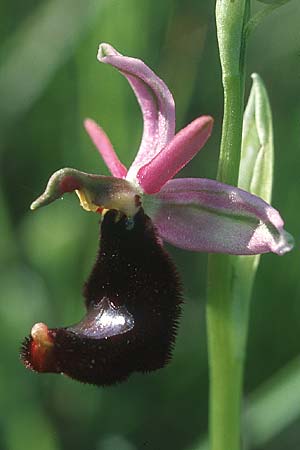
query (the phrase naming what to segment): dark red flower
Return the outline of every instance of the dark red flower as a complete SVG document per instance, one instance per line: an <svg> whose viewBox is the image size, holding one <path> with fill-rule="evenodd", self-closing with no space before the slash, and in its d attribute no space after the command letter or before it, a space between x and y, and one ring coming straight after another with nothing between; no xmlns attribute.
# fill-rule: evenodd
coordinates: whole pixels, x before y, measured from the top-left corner
<svg viewBox="0 0 300 450"><path fill-rule="evenodd" d="M26 367L38 372L62 373L80 381L100 385L109 385L125 380L132 372L147 372L163 367L170 358L175 337L182 299L180 284L177 272L170 258L161 245L151 221L140 208L132 224L124 214L120 220L118 211L110 210L105 214L101 227L101 247L94 268L84 288L85 303L87 311L82 321L70 327L49 329L45 324L36 324L33 328L30 336L25 339L22 347L21 358Z"/></svg>

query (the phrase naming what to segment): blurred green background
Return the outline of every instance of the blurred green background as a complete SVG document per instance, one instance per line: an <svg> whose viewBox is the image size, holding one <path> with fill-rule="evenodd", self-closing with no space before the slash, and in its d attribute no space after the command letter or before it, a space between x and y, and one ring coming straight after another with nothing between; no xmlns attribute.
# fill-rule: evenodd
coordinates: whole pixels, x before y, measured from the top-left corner
<svg viewBox="0 0 300 450"><path fill-rule="evenodd" d="M51 327L69 325L83 316L82 286L91 268L97 249L98 217L81 210L74 195L34 213L29 210L30 203L41 193L50 174L61 167L70 166L89 172L108 174L107 170L83 130L82 122L85 117L95 118L108 133L122 161L129 166L138 147L142 129L141 115L136 100L126 80L112 68L98 63L96 55L99 42L109 42L124 54L140 57L164 79L173 93L177 107L177 130L202 113L215 116L214 134L205 148L180 175L215 178L223 103L214 18L214 1L140 0L2 0L0 7L0 170L0 264L0 334L0 450L198 450L206 448L203 440L207 432L208 374L205 326L206 255L190 253L168 247L183 277L185 306L173 360L167 368L147 376L134 375L124 384L104 389L81 384L61 376L32 374L22 366L18 358L20 343L35 322L44 321ZM249 41L247 76L247 96L250 88L250 74L257 71L266 83L273 111L275 139L275 174L273 205L280 210L286 222L286 227L296 238L296 249L286 256L264 255L262 259L253 294L245 385L245 448L250 449L295 450L300 448L300 366L299 347L300 333L299 232L300 226L299 199L300 36L299 32L300 2L293 0L264 20ZM259 3L253 1L254 10L260 9Z"/></svg>

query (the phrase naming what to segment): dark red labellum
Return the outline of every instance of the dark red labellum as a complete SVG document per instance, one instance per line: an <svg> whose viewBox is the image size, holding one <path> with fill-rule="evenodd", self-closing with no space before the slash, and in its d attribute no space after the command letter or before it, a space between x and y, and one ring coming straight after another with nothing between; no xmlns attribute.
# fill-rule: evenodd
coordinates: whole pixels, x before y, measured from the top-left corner
<svg viewBox="0 0 300 450"><path fill-rule="evenodd" d="M66 328L49 329L48 334L51 338L51 345L38 356L34 353L41 348L33 344L33 337L25 338L21 354L21 358L26 366L38 372L46 372L63 373L77 380L102 386L109 385L125 380L132 372L148 372L163 367L170 359L176 333L182 303L181 288L177 272L168 255L159 242L151 221L141 209L136 215L132 224L128 227L128 219L124 216L119 220L118 212L111 210L105 214L101 227L101 242L100 251L91 274L84 288L84 294L87 311L86 315L80 323ZM34 361L40 361L37 366Z"/></svg>

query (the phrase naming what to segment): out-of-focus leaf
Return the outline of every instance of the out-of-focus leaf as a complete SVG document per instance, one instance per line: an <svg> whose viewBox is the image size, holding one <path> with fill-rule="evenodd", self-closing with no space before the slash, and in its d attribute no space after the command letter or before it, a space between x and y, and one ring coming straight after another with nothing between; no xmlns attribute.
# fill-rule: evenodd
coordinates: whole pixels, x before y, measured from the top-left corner
<svg viewBox="0 0 300 450"><path fill-rule="evenodd" d="M0 344L0 351L4 353L8 345L14 345L14 351L19 348L24 332L31 328L33 322L43 320L50 315L51 308L46 285L41 277L29 267L24 264L14 265L11 264L1 270L0 275L1 294L0 309L0 319L2 335L10 335L10 344L5 339ZM16 355L11 355L14 361ZM5 370L9 369L5 366Z"/></svg>
<svg viewBox="0 0 300 450"><path fill-rule="evenodd" d="M40 95L61 64L65 62L75 48L75 44L79 41L99 12L105 0L53 0L41 4L34 13L1 50L1 54L5 53L6 57L0 63L0 123L2 128L16 118L20 113L25 112Z"/></svg>
<svg viewBox="0 0 300 450"><path fill-rule="evenodd" d="M1 188L0 189L0 227L1 231L0 248L0 264L6 264L17 256L17 246L14 239L12 226L11 221L9 216L9 212Z"/></svg>
<svg viewBox="0 0 300 450"><path fill-rule="evenodd" d="M85 230L84 225L89 218L95 219L95 235L97 243L97 217L88 216L81 211L75 198L66 197L57 204L36 212L30 211L24 219L20 230L25 252L27 257L34 267L44 271L45 274L51 274L59 276L61 271L71 267L78 256L80 245L86 241L84 234Z"/></svg>
<svg viewBox="0 0 300 450"><path fill-rule="evenodd" d="M247 440L251 447L260 447L275 437L296 420L300 418L300 362L298 357L297 357L263 384L250 396L245 415L245 432Z"/></svg>
<svg viewBox="0 0 300 450"><path fill-rule="evenodd" d="M294 422L300 418L300 362L298 356L260 386L247 398L245 412L243 415L243 426L247 448L251 449L260 447L266 444L273 439ZM190 450L209 450L208 440L204 439L200 444L190 448Z"/></svg>
<svg viewBox="0 0 300 450"><path fill-rule="evenodd" d="M165 56L161 62L161 67L159 73L163 74L162 78L165 79L164 74L166 72L168 84L176 100L176 124L183 124L187 114L190 100L195 90L195 86L198 81L198 72L206 42L208 28L202 25L198 17L186 12L180 15L180 20L170 24L166 38L167 42L172 42L165 52ZM176 70L171 70L167 68L176 67ZM180 39L175 38L180 34ZM204 92L200 95L204 95L205 91Z"/></svg>
<svg viewBox="0 0 300 450"><path fill-rule="evenodd" d="M260 2L265 4L258 12L251 17L245 27L245 34L246 36L252 33L256 27L262 23L264 19L270 15L273 11L289 2L291 0L257 0Z"/></svg>
<svg viewBox="0 0 300 450"><path fill-rule="evenodd" d="M52 425L50 421L41 409L37 407L31 407L26 404L26 409L21 406L17 412L16 410L14 415L10 416L11 420L7 423L5 440L6 440L8 450L18 450L22 448L27 449L52 450L58 450L60 446ZM34 433L33 431L32 424L34 424Z"/></svg>
<svg viewBox="0 0 300 450"><path fill-rule="evenodd" d="M291 0L257 0L260 2L266 4L285 5L284 4L286 3L290 1Z"/></svg>
<svg viewBox="0 0 300 450"><path fill-rule="evenodd" d="M118 435L110 435L101 440L97 446L97 450L116 450L114 449L123 450L134 450L137 448L131 444L125 437Z"/></svg>

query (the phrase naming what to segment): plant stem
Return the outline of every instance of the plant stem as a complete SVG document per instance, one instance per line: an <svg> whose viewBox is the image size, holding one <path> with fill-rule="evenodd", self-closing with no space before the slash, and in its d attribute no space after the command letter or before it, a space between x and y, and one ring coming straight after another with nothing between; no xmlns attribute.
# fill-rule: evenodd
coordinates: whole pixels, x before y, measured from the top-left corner
<svg viewBox="0 0 300 450"><path fill-rule="evenodd" d="M217 179L228 184L237 185L240 157L243 116L243 112L244 82L242 73L232 75L226 75L223 77L224 95L224 111L222 129L222 135Z"/></svg>
<svg viewBox="0 0 300 450"><path fill-rule="evenodd" d="M240 397L242 378L242 365L240 360L236 356L235 344L232 331L230 278L231 268L227 256L223 255L209 257L208 276L208 292L207 321L209 352L210 372L210 438L211 450L238 450L240 447Z"/></svg>
<svg viewBox="0 0 300 450"><path fill-rule="evenodd" d="M240 416L243 376L244 357L248 323L248 303L234 293L235 257L227 255L209 255L208 268L208 283L207 324L210 376L210 410L209 421L211 450L241 450L241 425ZM216 0L216 16L218 37L224 92L224 112L218 174L218 180L230 184L237 185L241 146L244 102L244 87L245 79L244 70L245 48L244 27L248 20L249 12L249 0Z"/></svg>

